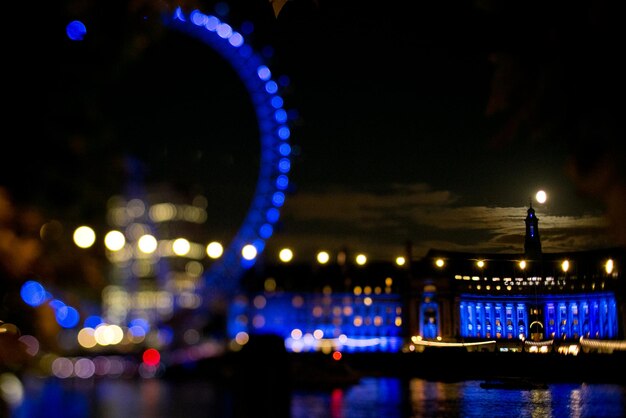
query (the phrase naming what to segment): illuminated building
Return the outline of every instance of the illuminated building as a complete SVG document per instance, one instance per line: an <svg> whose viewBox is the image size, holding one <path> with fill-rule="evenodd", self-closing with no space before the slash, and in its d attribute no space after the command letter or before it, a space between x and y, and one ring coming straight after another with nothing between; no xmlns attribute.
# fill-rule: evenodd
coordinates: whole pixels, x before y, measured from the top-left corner
<svg viewBox="0 0 626 418"><path fill-rule="evenodd" d="M422 339L438 339L471 341L492 340L501 342L498 346L518 350L541 346L541 342L573 342L581 339L616 340L624 338L623 298L624 292L623 278L620 269L624 262L624 248L616 248L558 253L542 253L538 224L534 209L530 207L527 212L524 253L497 254L457 252L431 249L419 263L420 281L413 284L418 298L419 314L409 325L411 334ZM506 340L519 344L505 344Z"/></svg>
<svg viewBox="0 0 626 418"><path fill-rule="evenodd" d="M623 247L560 253L543 253L541 247L538 218L531 206L527 211L524 253L473 253L431 249L423 258L408 265L385 263L350 264L345 252L338 257L342 262L316 265L299 264L261 265L248 271L242 282L243 292L233 301L228 322L228 335L235 341L245 335L271 333L281 335L290 351L339 350L347 352L368 351L396 352L408 348L418 350L420 345L461 344L469 349L545 351L572 344L593 350L595 345L586 341L611 341L619 345L624 336L624 287L621 269L625 260Z"/></svg>
<svg viewBox="0 0 626 418"><path fill-rule="evenodd" d="M143 324L144 332L168 322L178 311L194 311L202 304L203 274L207 264L205 243L206 199L199 195L191 198L183 196L161 186L157 191L137 197L124 198L119 196L110 198L107 217L110 226L120 237L120 245L107 248L106 254L111 264L109 273L110 283L102 293L102 318L105 322L130 327L137 322ZM166 329L161 327L158 339L167 342Z"/></svg>
<svg viewBox="0 0 626 418"><path fill-rule="evenodd" d="M348 352L379 351L399 351L404 341L403 304L399 296L398 287L406 273L401 267L390 263L351 264L346 261L346 253L342 251L338 255L339 262L315 265L304 263L259 266L249 270L242 280L243 287L246 291L235 298L229 310L228 335L235 341L243 335L256 334L276 334L284 338L287 349L296 352L319 351L329 352L338 350Z"/></svg>

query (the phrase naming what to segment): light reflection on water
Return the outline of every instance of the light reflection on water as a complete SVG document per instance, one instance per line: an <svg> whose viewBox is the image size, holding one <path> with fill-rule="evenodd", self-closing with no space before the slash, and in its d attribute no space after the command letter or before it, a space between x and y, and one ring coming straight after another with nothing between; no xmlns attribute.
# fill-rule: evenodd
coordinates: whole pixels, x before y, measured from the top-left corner
<svg viewBox="0 0 626 418"><path fill-rule="evenodd" d="M447 382L436 382L419 379L412 379L406 382L393 378L368 378L362 380L359 385L344 389L337 389L329 394L323 393L294 393L292 400L292 418L358 418L381 417L396 418L464 417L468 418L499 417L541 418L548 417L559 418L563 417L580 418L609 418L626 416L626 386L611 384L570 384L566 383L550 384L548 390L482 389L479 381Z"/></svg>
<svg viewBox="0 0 626 418"><path fill-rule="evenodd" d="M374 377L362 379L358 385L326 390L292 390L289 409L291 418L352 418L493 417L537 417L609 418L626 416L626 386L611 384L550 384L548 390L482 389L479 381L447 382L436 382L419 379L404 380L396 378ZM26 399L13 413L10 418L193 418L240 418L233 411L234 402L243 401L218 382L197 380L173 382L155 379L141 380L116 379L104 380L64 380L35 378L26 381Z"/></svg>

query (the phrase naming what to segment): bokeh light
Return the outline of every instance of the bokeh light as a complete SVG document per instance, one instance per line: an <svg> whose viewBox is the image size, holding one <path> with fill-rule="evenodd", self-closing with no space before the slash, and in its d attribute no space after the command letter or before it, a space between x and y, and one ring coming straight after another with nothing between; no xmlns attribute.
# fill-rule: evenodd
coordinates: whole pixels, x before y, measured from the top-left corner
<svg viewBox="0 0 626 418"><path fill-rule="evenodd" d="M179 256L184 256L188 254L190 252L191 248L190 242L186 239L182 238L179 238L174 241L172 245L172 249L175 254Z"/></svg>
<svg viewBox="0 0 626 418"><path fill-rule="evenodd" d="M82 41L86 35L87 32L85 24L82 21L75 20L67 24L66 29L66 34L70 40L75 41Z"/></svg>
<svg viewBox="0 0 626 418"><path fill-rule="evenodd" d="M322 264L326 264L330 260L330 256L328 252L324 251L320 251L317 255L317 259L318 263Z"/></svg>
<svg viewBox="0 0 626 418"><path fill-rule="evenodd" d="M242 249L241 254L242 252L242 257L246 260L254 260L257 255L257 250L255 246L251 244L246 244Z"/></svg>
<svg viewBox="0 0 626 418"><path fill-rule="evenodd" d="M283 248L279 253L279 259L283 262L290 262L293 258L293 252L292 250L288 248Z"/></svg>
<svg viewBox="0 0 626 418"><path fill-rule="evenodd" d="M91 228L87 226L80 226L74 231L73 238L74 242L78 247L83 248L89 248L95 243L96 237L95 231Z"/></svg>
<svg viewBox="0 0 626 418"><path fill-rule="evenodd" d="M142 359L144 363L150 366L156 366L160 363L161 357L159 351L153 348L150 348L145 350L142 356Z"/></svg>
<svg viewBox="0 0 626 418"><path fill-rule="evenodd" d="M215 242L215 241L208 244L206 250L207 255L212 259L216 259L220 257L223 253L223 247L219 242Z"/></svg>
<svg viewBox="0 0 626 418"><path fill-rule="evenodd" d="M118 251L124 248L125 243L125 239L124 234L117 230L113 230L108 232L105 236L104 242L107 249L111 251Z"/></svg>
<svg viewBox="0 0 626 418"><path fill-rule="evenodd" d="M151 235L147 234L140 237L137 243L139 250L146 254L150 254L155 252L158 246L158 243L155 237Z"/></svg>
<svg viewBox="0 0 626 418"><path fill-rule="evenodd" d="M47 294L43 286L38 282L29 280L22 285L20 293L23 301L29 305L35 307L41 305L47 298Z"/></svg>

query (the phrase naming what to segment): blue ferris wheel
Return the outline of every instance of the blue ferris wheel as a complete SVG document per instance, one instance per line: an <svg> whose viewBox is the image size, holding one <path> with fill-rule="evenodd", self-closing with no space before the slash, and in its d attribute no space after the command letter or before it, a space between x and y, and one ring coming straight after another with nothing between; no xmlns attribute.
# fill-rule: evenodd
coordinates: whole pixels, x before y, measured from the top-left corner
<svg viewBox="0 0 626 418"><path fill-rule="evenodd" d="M245 42L243 35L217 17L194 10L186 15L180 7L164 19L165 25L194 37L212 48L230 64L246 87L255 110L260 138L260 165L256 187L249 209L240 227L220 258L213 263L206 274L206 287L209 291L216 288L227 293L232 292L237 286L240 278L244 271L254 265L256 259L264 250L266 241L272 236L286 197L285 193L289 184L289 174L291 167L291 146L289 142L291 134L283 99L280 95L278 83L273 80L271 71L257 52Z"/></svg>
<svg viewBox="0 0 626 418"><path fill-rule="evenodd" d="M209 46L227 61L235 71L247 89L255 111L260 139L260 165L256 187L249 209L240 227L220 258L214 261L205 275L205 288L208 295L215 290L230 296L237 287L244 271L254 265L256 259L264 250L266 241L272 236L286 197L291 166L291 146L289 142L291 134L283 99L280 95L278 83L272 79L272 73L259 54L245 42L243 36L217 17L195 10L187 15L178 7L173 13L167 15L163 20L166 26L194 37ZM22 286L20 295L24 302L34 308L46 302L53 308L57 322L62 328L74 328L80 323L80 316L77 309L56 298L51 291L35 280L29 280ZM68 36L73 40L81 40L85 33L85 29L81 22L75 21L68 25ZM101 318L96 317L93 327L100 323Z"/></svg>

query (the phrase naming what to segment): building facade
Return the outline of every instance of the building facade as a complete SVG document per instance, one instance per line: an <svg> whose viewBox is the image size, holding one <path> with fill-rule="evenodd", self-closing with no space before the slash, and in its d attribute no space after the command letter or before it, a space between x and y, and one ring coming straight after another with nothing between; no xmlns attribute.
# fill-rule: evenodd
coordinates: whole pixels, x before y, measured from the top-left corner
<svg viewBox="0 0 626 418"><path fill-rule="evenodd" d="M228 321L229 336L235 340L259 333L271 333L281 335L290 351L334 350L353 351L396 351L419 348L422 344L474 344L513 350L552 350L556 346L574 343L589 349L596 346L585 341L619 342L624 339L624 279L621 269L625 260L623 247L562 253L544 253L541 248L538 219L533 208L529 207L525 221L524 252L507 254L460 252L432 249L421 259L404 266L388 263L375 263L362 266L348 264L346 254L338 258L345 262L322 266L259 266L249 272L243 283L244 292L233 302Z"/></svg>
<svg viewBox="0 0 626 418"><path fill-rule="evenodd" d="M527 211L524 253L495 254L456 252L432 249L419 263L420 280L414 284L413 292L418 295L419 314L410 325L412 335L427 339L475 341L486 340L511 340L531 342L577 341L581 339L620 340L624 338L624 280L620 268L624 262L624 248L616 248L558 253L544 253L541 249L538 220L534 210L531 206Z"/></svg>

